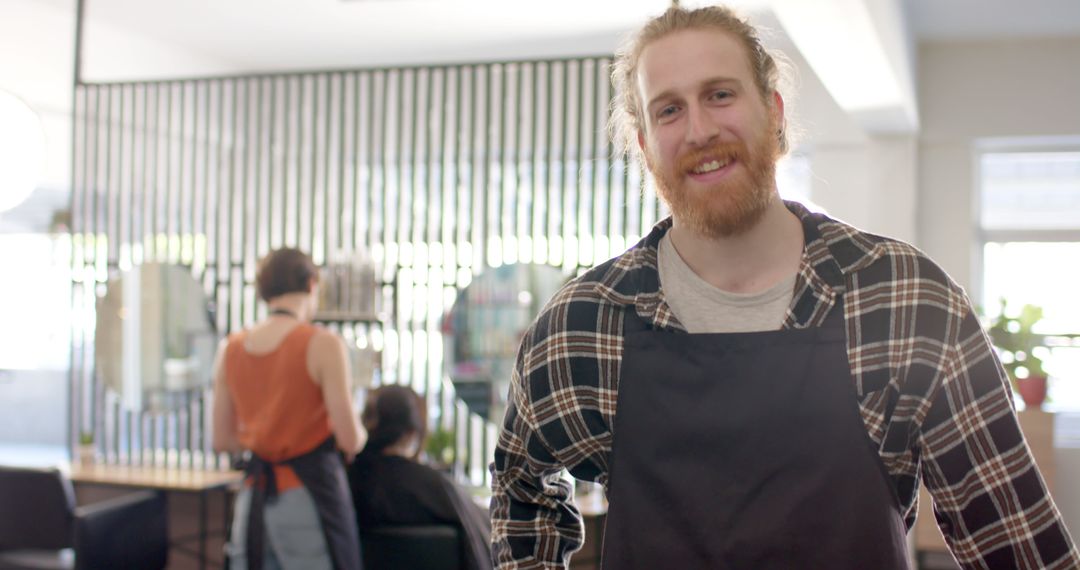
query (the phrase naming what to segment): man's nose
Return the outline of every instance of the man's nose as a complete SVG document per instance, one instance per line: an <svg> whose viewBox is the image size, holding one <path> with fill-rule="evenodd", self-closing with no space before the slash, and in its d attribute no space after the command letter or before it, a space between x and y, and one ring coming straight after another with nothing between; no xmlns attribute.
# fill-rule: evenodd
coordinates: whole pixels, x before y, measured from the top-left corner
<svg viewBox="0 0 1080 570"><path fill-rule="evenodd" d="M686 141L689 144L696 146L703 146L709 143L718 135L720 131L719 127L706 110L701 105L691 104L687 110L687 117L688 119Z"/></svg>

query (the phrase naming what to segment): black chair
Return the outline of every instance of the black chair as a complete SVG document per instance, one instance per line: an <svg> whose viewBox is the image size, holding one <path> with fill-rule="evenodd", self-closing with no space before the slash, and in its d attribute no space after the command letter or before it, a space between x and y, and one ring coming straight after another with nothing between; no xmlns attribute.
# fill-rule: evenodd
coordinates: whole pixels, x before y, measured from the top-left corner
<svg viewBox="0 0 1080 570"><path fill-rule="evenodd" d="M163 493L143 491L82 507L75 507L74 492L70 481L56 469L31 469L0 466L0 570L45 569L75 569L124 568L161 569L166 566L168 552L167 505Z"/></svg>
<svg viewBox="0 0 1080 570"><path fill-rule="evenodd" d="M457 527L448 525L432 525L430 526L384 526L361 530L361 546L365 570L462 570L464 566L464 554L461 531Z"/></svg>

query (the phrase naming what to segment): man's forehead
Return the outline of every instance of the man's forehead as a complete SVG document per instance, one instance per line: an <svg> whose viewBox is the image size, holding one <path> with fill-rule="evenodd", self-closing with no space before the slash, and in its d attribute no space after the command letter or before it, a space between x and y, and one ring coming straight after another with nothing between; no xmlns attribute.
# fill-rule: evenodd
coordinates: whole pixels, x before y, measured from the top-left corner
<svg viewBox="0 0 1080 570"><path fill-rule="evenodd" d="M745 81L752 77L746 50L742 43L732 34L723 30L707 28L676 31L654 40L644 47L639 57L637 69L637 86L645 101L659 93L683 85L695 85L717 78L726 78Z"/></svg>

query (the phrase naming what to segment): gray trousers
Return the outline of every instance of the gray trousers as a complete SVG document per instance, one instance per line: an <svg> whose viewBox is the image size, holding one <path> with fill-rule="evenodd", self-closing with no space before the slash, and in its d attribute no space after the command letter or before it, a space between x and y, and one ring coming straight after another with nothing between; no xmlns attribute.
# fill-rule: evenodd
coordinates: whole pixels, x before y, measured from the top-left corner
<svg viewBox="0 0 1080 570"><path fill-rule="evenodd" d="M268 500L265 506L266 550L264 557L264 570L332 570L332 563L314 501L306 488L299 487L280 493L274 500ZM246 486L237 496L232 528L231 541L225 548L233 570L247 570L246 545L248 515L251 505L252 490Z"/></svg>

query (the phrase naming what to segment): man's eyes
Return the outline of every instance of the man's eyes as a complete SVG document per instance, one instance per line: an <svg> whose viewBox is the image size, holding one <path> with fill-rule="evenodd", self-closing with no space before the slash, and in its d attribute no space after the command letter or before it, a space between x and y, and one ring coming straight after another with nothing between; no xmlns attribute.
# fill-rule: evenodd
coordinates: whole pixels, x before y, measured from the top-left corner
<svg viewBox="0 0 1080 570"><path fill-rule="evenodd" d="M678 111L678 107L675 105L669 105L661 108L657 113L657 118L662 118L673 115Z"/></svg>

